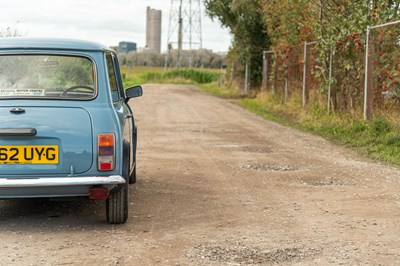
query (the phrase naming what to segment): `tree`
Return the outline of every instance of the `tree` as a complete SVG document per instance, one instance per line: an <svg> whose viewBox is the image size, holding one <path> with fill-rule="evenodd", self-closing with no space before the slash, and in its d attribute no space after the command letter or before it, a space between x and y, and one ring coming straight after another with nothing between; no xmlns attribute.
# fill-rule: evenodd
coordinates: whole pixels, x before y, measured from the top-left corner
<svg viewBox="0 0 400 266"><path fill-rule="evenodd" d="M328 69L328 60L331 49L334 56L336 73L334 79L336 90L341 107L348 108L354 108L355 104L363 102L364 80L364 63L365 59L366 31L367 26L372 26L400 19L399 1L377 0L310 0L314 6L320 9L320 15L318 23L315 24L314 29L319 52L318 60L321 67L317 73L324 85L330 82L327 75ZM374 72L383 71L376 68ZM377 37L383 40L383 36L377 36ZM377 76L382 76L378 72Z"/></svg>
<svg viewBox="0 0 400 266"><path fill-rule="evenodd" d="M298 45L305 41L313 41L314 39L313 26L316 21L316 15L318 11L310 2L309 0L282 0L278 1L264 0L258 0L262 9L270 38L274 47L292 45Z"/></svg>
<svg viewBox="0 0 400 266"><path fill-rule="evenodd" d="M238 77L243 80L245 64L249 63L251 67L251 80L257 87L261 81L262 59L262 51L269 48L270 43L262 10L259 2L251 0L205 0L206 13L213 19L218 19L223 26L228 28L233 36L233 42L229 52L229 63L234 71L233 76Z"/></svg>
<svg viewBox="0 0 400 266"><path fill-rule="evenodd" d="M271 46L281 64L287 67L289 58L296 57L301 61L302 56L292 55L292 50L298 51L304 41L316 41L316 49L318 53L313 64L312 74L319 81L321 92L324 93L329 82L334 82L333 91L337 96L333 96L335 104L337 99L343 108L352 108L362 101L366 36L366 27L400 19L400 2L391 0L267 0L258 0L264 14L265 22L271 42ZM392 68L388 62L394 57L386 57L383 48L383 43L394 43L390 40L384 41L384 33L379 36L372 37L376 43L378 37L382 41L377 47L375 53L381 55L379 59L388 68ZM385 82L385 90L392 89L397 82L395 71L387 71L382 74L380 69L375 66L376 75L382 79L390 80L391 77L393 82ZM334 76L332 80L329 79L329 60L331 51L333 53L334 67ZM384 31L391 31L391 35L398 36L395 31L399 28L394 26L392 30L386 29Z"/></svg>

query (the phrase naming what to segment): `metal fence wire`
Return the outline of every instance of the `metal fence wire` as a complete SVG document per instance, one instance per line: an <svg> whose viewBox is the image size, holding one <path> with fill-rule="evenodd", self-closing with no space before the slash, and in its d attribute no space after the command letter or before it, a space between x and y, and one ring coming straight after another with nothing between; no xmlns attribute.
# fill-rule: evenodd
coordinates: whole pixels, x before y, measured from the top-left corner
<svg viewBox="0 0 400 266"><path fill-rule="evenodd" d="M319 91L321 85L319 80L315 77L315 70L319 67L317 62L318 52L315 42L294 46L287 47L279 51L266 51L263 56L264 60L263 68L263 74L262 89L266 91L270 90L274 92L283 94L286 100L290 97L297 97L302 99L303 107L311 95L316 95Z"/></svg>
<svg viewBox="0 0 400 266"><path fill-rule="evenodd" d="M372 91L372 101L371 106L373 111L384 111L396 109L396 111L400 111L400 29L400 24L393 25L389 25L386 27L374 28L370 30L369 43L369 56L368 75L373 75L368 81Z"/></svg>
<svg viewBox="0 0 400 266"><path fill-rule="evenodd" d="M312 99L319 95L319 97L326 97L325 91L321 91L320 89L322 86L321 82L316 76L316 71L321 67L318 62L318 58L319 54L318 48L315 41L309 43L305 42L303 50L304 58L303 62L304 64L303 68L302 89L302 106L305 107L309 103L310 99Z"/></svg>
<svg viewBox="0 0 400 266"><path fill-rule="evenodd" d="M319 56L318 46L316 42L311 42L300 45L285 47L275 51L264 51L263 56L263 77L261 90L270 91L284 96L285 103L291 97L301 97L302 107L307 107L314 101L319 101L323 100L327 102L327 110L339 110L357 112L364 110L364 117L367 118L378 112L396 111L400 112L400 21L389 23L367 28L367 44L363 43L357 33L350 35L345 39L339 40L331 50L329 58L321 60ZM322 68L328 69L324 77L320 77Z"/></svg>
<svg viewBox="0 0 400 266"><path fill-rule="evenodd" d="M333 110L356 111L360 111L362 110L364 95L364 84L363 80L364 74L364 57L365 51L364 47L355 46L347 41L345 41L335 45L337 50L332 55L332 80L331 100L330 104Z"/></svg>

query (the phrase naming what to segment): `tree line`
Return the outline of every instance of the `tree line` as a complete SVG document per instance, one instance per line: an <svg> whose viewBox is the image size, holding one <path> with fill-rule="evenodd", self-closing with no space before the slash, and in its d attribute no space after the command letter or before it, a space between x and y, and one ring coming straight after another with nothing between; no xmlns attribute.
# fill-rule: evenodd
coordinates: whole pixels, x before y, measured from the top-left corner
<svg viewBox="0 0 400 266"><path fill-rule="evenodd" d="M213 51L205 49L198 50L188 51L183 51L179 60L177 50L173 50L168 54L161 54L153 53L149 51L137 52L133 51L128 53L119 53L118 56L120 64L131 67L138 66L155 67L159 67L174 68L178 66L186 68L192 67L195 68L219 68L224 67L225 63L225 59L226 55L214 53Z"/></svg>
<svg viewBox="0 0 400 266"><path fill-rule="evenodd" d="M327 73L330 52L340 56L340 67L354 73L348 75L349 79L359 78L362 70L353 64L354 60L365 52L367 26L372 26L400 19L400 1L394 0L259 0L204 0L206 12L213 20L218 20L223 26L228 28L233 36L232 45L227 56L228 68L232 70L231 75L241 80L245 74L245 65L249 64L251 68L251 80L255 87L260 86L262 75L262 52L266 50L273 50L279 56L283 58L290 52L290 47L301 45L303 42L317 41L318 55L317 59L319 67L315 71L315 75L326 83L329 82Z"/></svg>

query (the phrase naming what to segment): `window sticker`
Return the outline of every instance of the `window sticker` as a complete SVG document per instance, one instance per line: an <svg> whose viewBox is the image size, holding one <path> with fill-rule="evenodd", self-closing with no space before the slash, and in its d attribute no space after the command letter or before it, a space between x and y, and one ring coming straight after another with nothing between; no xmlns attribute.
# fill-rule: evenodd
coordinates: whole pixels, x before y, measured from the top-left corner
<svg viewBox="0 0 400 266"><path fill-rule="evenodd" d="M33 88L17 88L13 89L0 89L0 96L23 96L44 96L44 91L43 89Z"/></svg>

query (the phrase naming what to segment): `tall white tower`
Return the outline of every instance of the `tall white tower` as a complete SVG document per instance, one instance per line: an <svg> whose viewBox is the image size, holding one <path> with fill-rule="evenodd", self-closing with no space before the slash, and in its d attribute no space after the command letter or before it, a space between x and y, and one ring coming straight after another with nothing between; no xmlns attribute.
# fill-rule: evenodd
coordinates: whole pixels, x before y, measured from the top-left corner
<svg viewBox="0 0 400 266"><path fill-rule="evenodd" d="M193 55L192 51L195 50L202 49L202 37L201 14L201 7L200 0L171 0L168 36L167 44L169 53L170 53L172 49L177 49L178 58L177 61L177 67L180 67L184 59L183 56L183 51L188 51L189 56L187 57L189 67L192 66Z"/></svg>
<svg viewBox="0 0 400 266"><path fill-rule="evenodd" d="M146 47L149 51L154 52L160 54L161 52L161 31L162 15L162 11L160 10L153 9L147 6L146 34Z"/></svg>

